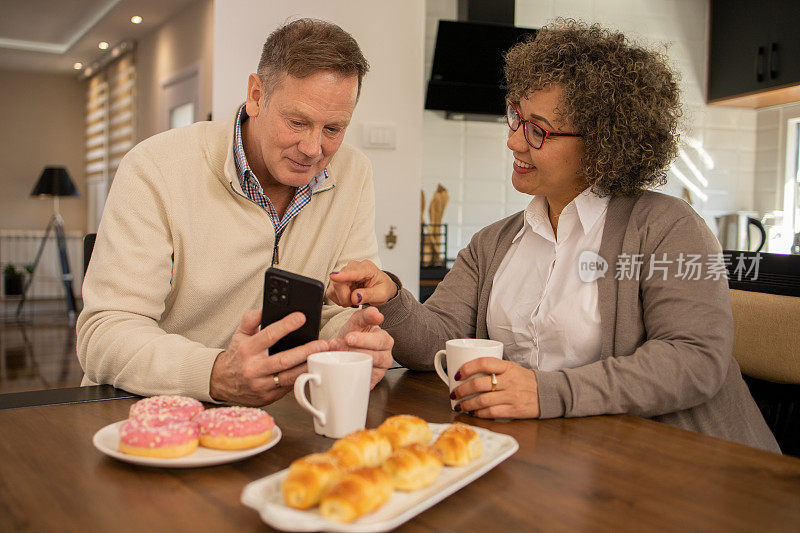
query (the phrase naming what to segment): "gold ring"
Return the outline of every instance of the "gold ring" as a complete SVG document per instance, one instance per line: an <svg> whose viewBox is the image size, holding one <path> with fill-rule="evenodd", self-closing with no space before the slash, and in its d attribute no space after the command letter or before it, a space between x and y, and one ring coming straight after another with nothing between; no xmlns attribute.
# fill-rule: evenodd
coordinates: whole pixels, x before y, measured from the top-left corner
<svg viewBox="0 0 800 533"><path fill-rule="evenodd" d="M273 378L276 388L280 388L281 386L279 379L278 374L273 375Z"/></svg>
<svg viewBox="0 0 800 533"><path fill-rule="evenodd" d="M492 373L491 376L491 392L492 392L496 391L497 385L498 384L496 374Z"/></svg>

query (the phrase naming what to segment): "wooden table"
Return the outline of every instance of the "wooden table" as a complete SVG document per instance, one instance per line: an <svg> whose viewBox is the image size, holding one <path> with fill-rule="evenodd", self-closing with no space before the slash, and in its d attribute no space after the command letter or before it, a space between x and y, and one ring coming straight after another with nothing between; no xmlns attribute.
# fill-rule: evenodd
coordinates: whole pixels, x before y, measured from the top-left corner
<svg viewBox="0 0 800 533"><path fill-rule="evenodd" d="M414 413L432 422L462 421L516 437L521 449L504 463L399 528L404 531L511 531L640 530L796 531L800 524L800 459L780 456L630 416L497 422L451 413L445 387L434 374L392 369L371 395L367 427L376 427L387 415ZM125 418L132 399L0 410L0 531L54 531L262 531L268 529L255 512L239 503L242 488L249 482L279 471L300 455L328 449L332 441L314 434L311 419L289 395L267 408L284 432L281 442L271 450L238 463L195 469L162 469L133 466L102 455L90 443L94 433L107 424Z"/></svg>

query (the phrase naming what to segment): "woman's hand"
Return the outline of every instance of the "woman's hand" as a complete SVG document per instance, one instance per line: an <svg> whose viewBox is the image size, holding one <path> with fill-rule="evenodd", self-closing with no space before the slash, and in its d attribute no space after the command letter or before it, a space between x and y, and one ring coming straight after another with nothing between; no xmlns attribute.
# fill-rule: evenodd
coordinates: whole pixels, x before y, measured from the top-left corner
<svg viewBox="0 0 800 533"><path fill-rule="evenodd" d="M463 381L479 373L484 373L489 375L475 377L456 387L451 394L451 399L458 400L475 394L479 395L464 400L457 404L455 410L463 412L472 412L475 416L483 418L538 418L540 414L537 381L534 372L513 362L490 357L483 357L468 362L461 366L455 377L457 381ZM496 379L496 385L492 385L492 373Z"/></svg>
<svg viewBox="0 0 800 533"><path fill-rule="evenodd" d="M326 291L329 299L338 305L345 307L353 307L369 303L375 305L380 305L386 302L397 294L398 288L388 275L379 269L375 264L368 260L362 261L351 261L339 271L330 273L331 283Z"/></svg>

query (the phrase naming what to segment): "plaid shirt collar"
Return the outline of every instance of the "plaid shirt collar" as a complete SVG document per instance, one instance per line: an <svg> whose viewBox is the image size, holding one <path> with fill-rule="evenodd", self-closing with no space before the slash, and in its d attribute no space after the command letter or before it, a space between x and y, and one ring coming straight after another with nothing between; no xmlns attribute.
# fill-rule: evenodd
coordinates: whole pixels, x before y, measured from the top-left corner
<svg viewBox="0 0 800 533"><path fill-rule="evenodd" d="M248 198L266 210L270 217L276 232L276 238L280 238L281 234L288 224L311 200L312 195L323 185L328 178L327 169L323 169L320 173L316 174L308 184L297 188L294 196L282 218L279 217L271 201L263 194L263 190L257 178L249 166L243 147L241 127L244 121L248 119L244 103L239 109L235 122L234 141L234 159L238 177L242 188Z"/></svg>

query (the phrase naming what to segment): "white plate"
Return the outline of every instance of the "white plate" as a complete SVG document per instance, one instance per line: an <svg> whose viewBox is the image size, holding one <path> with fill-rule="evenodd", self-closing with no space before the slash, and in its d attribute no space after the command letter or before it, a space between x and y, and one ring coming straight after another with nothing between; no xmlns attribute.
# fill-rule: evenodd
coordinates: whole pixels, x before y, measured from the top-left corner
<svg viewBox="0 0 800 533"><path fill-rule="evenodd" d="M93 444L100 451L119 460L131 463L148 466L176 468L186 468L208 466L238 461L258 454L274 446L280 441L282 434L278 426L274 426L269 441L259 446L241 450L220 450L202 447L198 447L196 451L186 456L175 458L157 458L136 456L123 453L118 450L119 436L119 428L126 420L122 420L108 425L96 432L93 438Z"/></svg>
<svg viewBox="0 0 800 533"><path fill-rule="evenodd" d="M318 507L304 511L293 509L284 504L280 485L287 474L288 468L251 483L244 488L241 499L243 503L259 512L263 522L275 528L286 531L320 531L365 533L387 531L397 527L450 495L479 477L516 452L519 446L513 437L472 426L482 439L483 455L464 467L445 467L435 482L430 486L410 492L395 491L388 502L376 511L347 524L326 520L321 517ZM434 436L438 436L450 424L428 424Z"/></svg>

